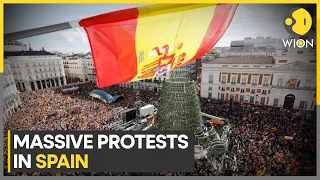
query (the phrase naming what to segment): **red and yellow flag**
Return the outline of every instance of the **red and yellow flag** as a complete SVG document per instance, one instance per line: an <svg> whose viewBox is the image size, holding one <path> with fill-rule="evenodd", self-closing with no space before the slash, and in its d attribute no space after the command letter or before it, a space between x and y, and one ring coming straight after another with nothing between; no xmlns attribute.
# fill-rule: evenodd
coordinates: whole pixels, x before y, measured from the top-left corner
<svg viewBox="0 0 320 180"><path fill-rule="evenodd" d="M84 19L78 23L86 30L90 44L97 77L97 83L98 87L104 87L125 82L134 81L151 78L160 75L200 57L211 49L223 35L231 21L238 5L230 4L189 4L185 5L161 4L128 9L104 14Z"/></svg>

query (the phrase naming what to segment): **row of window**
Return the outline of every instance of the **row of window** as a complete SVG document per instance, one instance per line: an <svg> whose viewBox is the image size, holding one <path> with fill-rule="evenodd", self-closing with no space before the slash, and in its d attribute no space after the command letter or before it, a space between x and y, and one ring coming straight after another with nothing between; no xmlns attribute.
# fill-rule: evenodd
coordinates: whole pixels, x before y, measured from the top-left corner
<svg viewBox="0 0 320 180"><path fill-rule="evenodd" d="M259 102L255 102L255 96L251 96L249 97L249 101L244 99L245 96L240 94L239 97L239 101L242 102L248 102L252 104L254 103L258 103ZM234 101L235 97L235 94L230 94L230 99L225 99L227 98L224 93L221 93L219 98L222 100L229 100L233 99ZM307 107L307 102L305 101L300 101L299 105L299 109L306 109ZM265 97L261 97L260 99L260 103L261 105L265 105L266 101L266 99ZM275 98L273 104L273 106L278 106L279 99ZM213 93L209 92L208 97L209 98L211 99L212 98L212 94ZM314 101L313 101L310 108L313 109Z"/></svg>
<svg viewBox="0 0 320 180"><path fill-rule="evenodd" d="M257 68L271 68L274 66L263 66L255 65L252 67ZM240 67L239 65L231 65L233 66L227 65L222 65L223 68L234 67ZM241 67L248 68L251 66L248 65L242 65Z"/></svg>
<svg viewBox="0 0 320 180"><path fill-rule="evenodd" d="M31 90L35 90L36 88L41 89L46 88L46 86L47 84L47 87L51 87L60 85L64 86L65 85L64 80L66 80L62 77L57 77L59 78L55 78L43 80L37 80L35 84L34 81L28 82L26 84L30 85L29 88L31 85ZM23 91L27 90L25 83L26 82L17 82L16 85L17 89L21 91ZM50 84L51 81L51 86Z"/></svg>
<svg viewBox="0 0 320 180"><path fill-rule="evenodd" d="M278 78L277 85L277 86L281 87L285 85L285 86L294 87L300 87L301 78L300 80L296 79L291 79L286 82L286 84L282 83L284 82L284 78ZM251 85L256 86L258 85L258 76L253 76L252 78ZM303 87L309 88L311 85L311 78L307 78L306 80L305 78L305 83ZM264 79L262 85L265 86L269 86L270 78L271 77L264 77ZM241 85L247 85L247 77L245 76L244 75L241 79ZM237 84L236 81L237 76L232 76L230 84ZM226 84L227 75L223 75L222 78L221 82L222 84ZM209 83L213 83L213 75L209 75Z"/></svg>
<svg viewBox="0 0 320 180"><path fill-rule="evenodd" d="M301 83L300 85L301 79L297 80L299 79L290 79L286 82L285 83L287 84L284 84L284 78L278 78L277 85L279 87L287 86L288 87L302 87L309 88L311 85L311 78L309 78L305 79L304 84L305 85L301 85Z"/></svg>
<svg viewBox="0 0 320 180"><path fill-rule="evenodd" d="M50 62L40 62L36 63L36 62L31 63L27 63L26 62L25 67L34 67L38 66L36 65L41 66L60 65L62 64L58 62L52 62L48 61ZM15 64L11 64L12 68L13 67L19 68L19 64L13 65Z"/></svg>
<svg viewBox="0 0 320 180"><path fill-rule="evenodd" d="M258 85L258 80L259 76L253 76L251 80L251 85L256 86ZM242 75L240 84L243 85L247 85L247 78L249 78L245 75ZM270 78L271 77L264 77L262 86L269 86ZM237 76L235 75L231 77L231 81L230 84L237 84ZM222 75L221 78L221 82L222 84L226 84L227 82L227 77L226 75ZM213 83L213 75L209 75L209 83Z"/></svg>
<svg viewBox="0 0 320 180"><path fill-rule="evenodd" d="M75 69L83 69L81 67L77 67L71 66L72 67L65 65L64 68Z"/></svg>
<svg viewBox="0 0 320 180"><path fill-rule="evenodd" d="M13 73L10 67L6 66L5 67L4 73L5 75L8 74L12 74Z"/></svg>
<svg viewBox="0 0 320 180"><path fill-rule="evenodd" d="M34 72L40 72L53 71L60 70L63 68L59 67L56 69L54 66L53 68L49 67L47 68L45 68L41 69L43 68L35 69L34 69ZM28 74L29 73L32 73L33 71L32 69L27 69Z"/></svg>
<svg viewBox="0 0 320 180"><path fill-rule="evenodd" d="M299 105L299 109L306 109L308 104L306 101L300 101ZM275 98L273 104L273 106L278 106L279 99ZM310 108L311 109L313 109L314 103L314 102L313 100Z"/></svg>
<svg viewBox="0 0 320 180"><path fill-rule="evenodd" d="M5 83L9 83L14 82L14 80L13 76L5 76Z"/></svg>
<svg viewBox="0 0 320 180"><path fill-rule="evenodd" d="M288 60L278 60L278 63L284 64L282 63L288 63ZM317 60L309 60L309 63L313 63L312 64L317 62L315 61Z"/></svg>
<svg viewBox="0 0 320 180"><path fill-rule="evenodd" d="M63 61L63 64L79 64L77 62L73 62ZM88 66L93 66L93 63L82 63Z"/></svg>
<svg viewBox="0 0 320 180"><path fill-rule="evenodd" d="M250 96L249 101L247 100L245 100L245 95L239 95L239 101L242 102L248 102L253 104L254 102L255 104L255 96ZM224 100L232 100L231 99L235 100L235 94L230 94L230 95L229 99L227 99L227 98L224 93L221 93L219 99ZM260 100L260 104L264 105L265 103L266 98L265 97L261 97ZM208 98L212 98L212 93L210 92L209 91Z"/></svg>
<svg viewBox="0 0 320 180"><path fill-rule="evenodd" d="M256 93L256 89L251 89L251 93L254 94ZM230 92L235 92L235 88L231 87L230 90ZM245 89L241 88L240 91L240 93L245 93ZM265 94L268 92L266 90L262 90L261 94ZM221 91L226 91L226 88L225 87L221 87ZM210 90L208 91L212 90L212 86L209 86L208 90Z"/></svg>
<svg viewBox="0 0 320 180"><path fill-rule="evenodd" d="M52 77L61 76L61 73L56 74L58 73L51 74L50 72L50 74L46 74L36 75L35 76L36 79L41 78L45 78ZM29 79L34 79L33 76L29 76Z"/></svg>

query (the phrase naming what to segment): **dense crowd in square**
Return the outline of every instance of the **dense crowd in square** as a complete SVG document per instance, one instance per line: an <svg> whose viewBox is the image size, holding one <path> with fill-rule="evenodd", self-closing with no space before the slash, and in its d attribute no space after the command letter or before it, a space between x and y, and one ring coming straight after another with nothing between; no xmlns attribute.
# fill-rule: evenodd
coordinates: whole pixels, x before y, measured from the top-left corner
<svg viewBox="0 0 320 180"><path fill-rule="evenodd" d="M232 175L239 176L272 176L295 175L315 175L316 171L316 111L293 110L289 110L276 107L265 106L242 103L233 103L231 110L229 102L211 99L200 99L202 112L227 119L231 125L231 132L230 144L228 148L225 170L232 170ZM103 123L124 109L134 107L134 103L139 100L152 104L156 103L159 99L159 92L144 90L135 90L131 88L124 88L117 86L113 86L102 89L113 95L120 95L124 97L124 100L114 103L108 103L92 98L88 96L89 92L98 88L92 83L78 84L80 90L70 93L62 93L60 89L47 89L21 93L22 106L13 115L10 119L5 122L4 131L4 169L5 175L21 176L28 175L97 176L105 175L108 176L142 176L179 176L183 175L188 176L194 175L201 176L208 176L225 175L213 169L210 161L204 157L195 161L195 171L191 173L174 173L170 172L160 173L111 173L107 172L101 173L13 173L7 174L7 130L104 130ZM234 156L237 160L236 164L227 161L233 159ZM285 139L285 136L292 137L294 139Z"/></svg>

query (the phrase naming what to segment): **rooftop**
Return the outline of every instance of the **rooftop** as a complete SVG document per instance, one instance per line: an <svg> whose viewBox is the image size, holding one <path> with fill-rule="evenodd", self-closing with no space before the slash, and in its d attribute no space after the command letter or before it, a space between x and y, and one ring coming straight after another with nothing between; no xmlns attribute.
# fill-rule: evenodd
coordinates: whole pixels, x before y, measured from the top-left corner
<svg viewBox="0 0 320 180"><path fill-rule="evenodd" d="M274 58L271 56L229 56L225 57L220 57L210 61L204 62L207 64L274 64Z"/></svg>
<svg viewBox="0 0 320 180"><path fill-rule="evenodd" d="M51 53L50 53L46 51L16 51L12 52L4 52L4 57L13 56L39 56L52 55L56 55Z"/></svg>

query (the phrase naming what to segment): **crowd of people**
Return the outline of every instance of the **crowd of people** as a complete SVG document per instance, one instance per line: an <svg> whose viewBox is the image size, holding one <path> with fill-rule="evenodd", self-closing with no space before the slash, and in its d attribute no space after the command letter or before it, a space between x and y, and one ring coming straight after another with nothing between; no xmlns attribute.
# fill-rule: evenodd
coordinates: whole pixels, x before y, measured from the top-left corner
<svg viewBox="0 0 320 180"><path fill-rule="evenodd" d="M275 175L315 175L316 167L315 157L316 151L316 113L313 111L308 111L288 110L276 107L243 104L239 103L234 103L231 109L228 101L201 99L201 107L203 112L227 119L230 123L232 128L229 148L225 157L225 171L232 172L230 175L245 176L258 175L262 176ZM8 129L13 130L103 130L105 121L118 114L124 109L134 107L136 101L140 100L147 103L153 104L157 102L159 98L158 92L113 86L102 89L111 94L123 96L124 100L114 103L106 103L88 96L89 92L97 88L93 83L85 83L77 85L80 89L74 92L68 93L62 93L61 89L47 89L21 93L22 106L10 119L5 122L4 131L4 164L5 168L4 172L7 173L7 159L6 134ZM212 162L205 158L195 160L195 171L191 173L111 173L107 172L101 173L12 173L4 175L21 176L25 175L58 176L164 176L205 176L226 175L226 173L219 172L212 168ZM285 137L293 137L293 139L285 139ZM236 159L236 164L230 162ZM231 164L236 168L230 168Z"/></svg>
<svg viewBox="0 0 320 180"><path fill-rule="evenodd" d="M67 89L73 86L67 86L59 88L44 89L35 91L23 92L19 95L22 103L20 108L5 122L4 129L4 144L6 147L7 134L7 130L78 130L105 130L104 123L114 116L118 116L125 109L134 107L134 102L139 100L145 103L153 103L158 100L159 96L157 92L145 90L134 90L130 88L122 88L118 86L113 86L101 89L112 95L119 95L123 97L123 100L113 103L107 103L101 100L90 97L89 94L93 89L98 89L94 83L84 83L75 85L80 89L72 92L64 93L61 89ZM4 146L4 153L6 159L7 148Z"/></svg>
<svg viewBox="0 0 320 180"><path fill-rule="evenodd" d="M275 107L255 105L250 105L243 103L234 103L231 107L229 102L218 100L212 100L202 99L202 111L209 114L228 119L232 127L232 133L230 147L226 154L230 157L236 157L237 161L237 168L236 175L244 176L265 175L263 176L273 175L277 176L290 175L316 175L316 111L294 110L283 109L279 107Z"/></svg>

